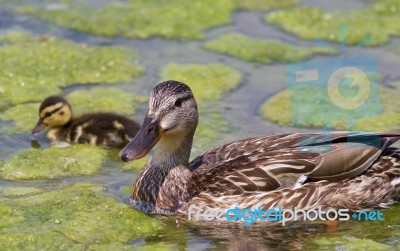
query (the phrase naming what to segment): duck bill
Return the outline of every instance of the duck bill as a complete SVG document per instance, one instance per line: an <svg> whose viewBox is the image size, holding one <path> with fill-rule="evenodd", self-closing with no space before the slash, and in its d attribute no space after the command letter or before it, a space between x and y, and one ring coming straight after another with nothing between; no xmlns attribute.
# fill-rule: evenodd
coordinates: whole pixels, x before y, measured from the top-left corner
<svg viewBox="0 0 400 251"><path fill-rule="evenodd" d="M157 120L147 116L144 121L140 130L124 149L122 149L119 155L122 160L126 162L144 157L156 144L162 137L162 133L161 129L158 125L158 121Z"/></svg>
<svg viewBox="0 0 400 251"><path fill-rule="evenodd" d="M48 126L44 123L43 122L40 118L36 125L32 131L32 134L36 134L40 132L42 130Z"/></svg>

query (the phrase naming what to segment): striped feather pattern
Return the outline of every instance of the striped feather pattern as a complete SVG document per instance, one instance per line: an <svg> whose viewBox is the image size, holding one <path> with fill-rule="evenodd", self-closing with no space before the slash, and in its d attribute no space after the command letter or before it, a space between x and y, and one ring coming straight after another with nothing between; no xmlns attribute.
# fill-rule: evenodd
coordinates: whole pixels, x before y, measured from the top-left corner
<svg viewBox="0 0 400 251"><path fill-rule="evenodd" d="M135 186L132 202L138 209L151 213L163 213L167 214L186 213L188 206L226 208L236 205L242 208L254 208L261 206L265 209L272 207L297 208L305 209L320 206L330 208L348 208L354 210L377 207L386 207L400 198L400 150L388 147L399 138L400 134L391 135L387 134L378 135L379 145L370 143L377 140L377 135L364 135L357 133L336 132L327 134L291 134L252 138L234 142L208 151L191 162L188 167L179 167L180 172L173 178L168 174L147 167L142 171ZM162 186L168 191L173 191L174 196L166 194L159 186L159 179L163 179Z"/></svg>

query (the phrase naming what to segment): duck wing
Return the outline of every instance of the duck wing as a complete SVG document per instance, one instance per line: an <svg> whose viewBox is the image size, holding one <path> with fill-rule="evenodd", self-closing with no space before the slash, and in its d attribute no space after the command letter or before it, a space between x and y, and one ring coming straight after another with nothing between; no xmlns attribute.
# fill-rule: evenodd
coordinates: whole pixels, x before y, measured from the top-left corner
<svg viewBox="0 0 400 251"><path fill-rule="evenodd" d="M282 188L292 188L306 181L318 181L322 180L337 181L355 177L361 174L371 166L391 144L400 139L400 130L387 133L345 132L337 132L306 134L302 133L258 137L237 141L208 151L193 160L189 166L192 171L195 188L199 192L205 191L214 195L234 195L257 191L271 191Z"/></svg>

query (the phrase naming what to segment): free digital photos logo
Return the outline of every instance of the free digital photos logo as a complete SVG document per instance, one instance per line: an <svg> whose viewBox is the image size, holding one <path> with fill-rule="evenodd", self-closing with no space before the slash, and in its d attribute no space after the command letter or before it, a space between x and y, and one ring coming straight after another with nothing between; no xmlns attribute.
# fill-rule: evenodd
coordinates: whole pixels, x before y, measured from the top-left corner
<svg viewBox="0 0 400 251"><path fill-rule="evenodd" d="M244 222L246 226L249 226L256 222L280 222L284 227L287 222L296 221L307 221L312 222L318 220L324 221L328 220L333 221L348 221L351 219L361 221L361 220L370 221L383 221L383 214L380 210L372 211L374 210L368 211L352 212L348 209L330 209L324 210L320 207L315 208L311 208L307 210L297 208L291 209L285 209L281 207L271 208L264 210L261 206L257 208L251 209L247 208L243 209L237 206L234 206L228 209L216 208L206 208L198 207L195 205L190 205L188 209L188 221L227 221Z"/></svg>
<svg viewBox="0 0 400 251"><path fill-rule="evenodd" d="M376 116L382 114L382 108L379 87L379 74L375 55L365 55L360 51L360 47L369 40L367 36L360 45L348 49L345 45L347 30L347 25L340 25L340 35L342 43L340 52L338 56L322 60L311 61L294 64L288 64L286 67L286 73L288 82L291 112L293 125L302 127L306 126L319 127L329 131L333 128L337 128L349 130L357 130L359 121L364 118ZM324 47L330 45L323 43Z"/></svg>

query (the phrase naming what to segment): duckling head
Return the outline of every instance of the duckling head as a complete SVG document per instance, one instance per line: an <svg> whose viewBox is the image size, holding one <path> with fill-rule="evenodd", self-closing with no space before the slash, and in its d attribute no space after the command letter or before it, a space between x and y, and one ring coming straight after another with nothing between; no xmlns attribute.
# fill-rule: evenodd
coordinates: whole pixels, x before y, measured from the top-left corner
<svg viewBox="0 0 400 251"><path fill-rule="evenodd" d="M39 111L39 119L34 129L32 130L32 134L36 134L48 126L49 127L61 127L67 124L71 120L72 116L72 111L70 105L67 100L60 96L50 96L43 101L40 106Z"/></svg>
<svg viewBox="0 0 400 251"><path fill-rule="evenodd" d="M150 96L149 103L149 108L140 130L125 148L120 152L120 156L123 161L128 161L144 157L159 141L162 141L164 147L169 149L165 151L172 151L184 142L190 142L189 148L191 148L192 139L198 122L198 114L196 101L190 88L185 84L174 80L170 80L161 83L154 87Z"/></svg>

